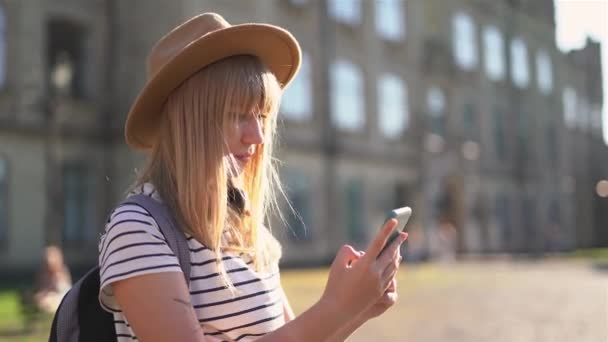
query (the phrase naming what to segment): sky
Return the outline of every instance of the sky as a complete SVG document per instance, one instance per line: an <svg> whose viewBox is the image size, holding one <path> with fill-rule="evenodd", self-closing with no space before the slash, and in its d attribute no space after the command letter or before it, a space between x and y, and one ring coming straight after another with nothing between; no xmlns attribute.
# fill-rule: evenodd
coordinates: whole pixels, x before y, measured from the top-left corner
<svg viewBox="0 0 608 342"><path fill-rule="evenodd" d="M603 132L604 140L608 145L608 45L608 0L554 0L556 11L555 17L556 17L557 32L556 37L557 45L561 50L566 51L584 46L585 41L587 36L602 43L602 60L604 101L603 110Z"/></svg>

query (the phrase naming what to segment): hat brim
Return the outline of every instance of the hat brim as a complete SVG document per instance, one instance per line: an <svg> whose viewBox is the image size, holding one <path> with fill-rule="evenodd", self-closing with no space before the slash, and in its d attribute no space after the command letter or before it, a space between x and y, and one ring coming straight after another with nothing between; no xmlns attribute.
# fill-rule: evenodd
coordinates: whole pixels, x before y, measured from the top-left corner
<svg viewBox="0 0 608 342"><path fill-rule="evenodd" d="M134 149L147 150L151 148L158 133L159 118L165 101L170 93L194 73L212 63L231 56L242 55L252 55L258 57L261 61L275 76L282 87L286 86L294 77L300 65L301 53L298 43L288 31L276 26L264 24L241 24L218 30L203 36L188 45L172 59L163 66L146 84L135 100L129 112L125 126L125 138L128 145Z"/></svg>

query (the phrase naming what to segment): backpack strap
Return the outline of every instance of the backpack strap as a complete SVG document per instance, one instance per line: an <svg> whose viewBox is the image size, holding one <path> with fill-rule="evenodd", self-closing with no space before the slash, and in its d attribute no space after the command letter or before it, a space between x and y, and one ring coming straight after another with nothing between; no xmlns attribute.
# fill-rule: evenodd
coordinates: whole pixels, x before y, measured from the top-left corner
<svg viewBox="0 0 608 342"><path fill-rule="evenodd" d="M190 257L190 252L185 235L178 227L173 216L165 205L161 203L149 196L144 194L136 194L127 198L122 204L136 204L144 208L155 219L170 248L178 258L180 266L184 274L186 284L189 285L191 264Z"/></svg>

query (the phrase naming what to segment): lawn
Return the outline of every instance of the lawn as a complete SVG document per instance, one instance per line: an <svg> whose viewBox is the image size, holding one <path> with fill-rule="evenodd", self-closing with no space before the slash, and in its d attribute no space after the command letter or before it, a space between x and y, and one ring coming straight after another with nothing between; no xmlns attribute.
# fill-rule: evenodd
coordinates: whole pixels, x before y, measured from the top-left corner
<svg viewBox="0 0 608 342"><path fill-rule="evenodd" d="M6 290L0 290L0 342L34 342L47 341L48 337L48 333L52 318L49 316L42 317L29 327L21 311L21 307L17 290Z"/></svg>
<svg viewBox="0 0 608 342"><path fill-rule="evenodd" d="M23 315L21 314L17 290L0 290L0 342L32 342L47 341L51 317L44 318L36 324L34 332L25 332ZM318 300L323 290L327 277L327 269L308 269L304 270L286 270L282 272L282 281L283 285L295 312L299 314L305 310ZM444 283L446 279L444 275L430 267L417 266L413 269L406 271L407 267L402 270L400 275L403 279L399 288L399 292L408 292L414 290L416 286L421 286L422 283ZM407 273L408 282L404 281ZM390 310L400 310L397 307Z"/></svg>
<svg viewBox="0 0 608 342"><path fill-rule="evenodd" d="M423 337L415 338L409 335L416 329L417 322L439 325L447 318L463 317L462 312L475 312L475 299L477 295L472 295L472 300L463 307L457 306L458 298L476 293L486 293L499 289L526 289L528 283L519 283L533 276L536 272L545 270L548 275L557 274L549 262L546 267L533 262L514 262L506 266L501 263L475 266L454 264L406 264L398 271L400 301L382 316L370 322L354 334L350 341L402 341L406 335L408 340L429 341ZM0 289L0 342L23 342L46 341L51 318L42 319L33 333L25 333L23 329L24 324L20 309L17 291ZM320 298L327 279L327 269L305 269L303 270L283 270L281 277L285 291L296 314L302 313ZM488 301L489 305L495 302L508 307L510 302L499 296ZM604 254L597 252L601 255L582 255L576 256L592 260L603 259ZM534 296L538 296L544 292L533 287L539 280L535 279L530 285ZM582 264L575 260L571 264L575 265ZM543 314L554 315L553 311ZM576 279L576 277L566 277L566 279ZM499 292L500 296L508 292Z"/></svg>
<svg viewBox="0 0 608 342"><path fill-rule="evenodd" d="M578 250L569 254L575 258L579 258L591 260L597 262L608 262L608 248L596 248L592 249L588 249Z"/></svg>

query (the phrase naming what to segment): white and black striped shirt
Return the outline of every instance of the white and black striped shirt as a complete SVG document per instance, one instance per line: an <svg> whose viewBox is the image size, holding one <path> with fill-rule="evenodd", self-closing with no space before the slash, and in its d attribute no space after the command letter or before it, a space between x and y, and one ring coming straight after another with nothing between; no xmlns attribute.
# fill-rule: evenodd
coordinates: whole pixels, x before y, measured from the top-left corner
<svg viewBox="0 0 608 342"><path fill-rule="evenodd" d="M222 259L228 275L238 291L236 295L225 289L215 264L215 253L191 237L187 237L190 250L191 268L189 290L194 310L207 338L211 341L233 340L238 341L251 341L284 325L282 294L280 287L280 278L277 265L269 274L260 274L251 268L251 258L245 254L222 253ZM117 281L144 274L164 272L182 272L177 258L167 244L155 220L140 206L134 204L117 207L111 216L99 245L100 255L99 259L101 284L99 297L103 308L114 314L118 342L132 341L137 339L113 295L111 284ZM151 184L146 184L141 190L157 200L161 201Z"/></svg>

